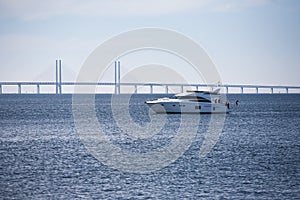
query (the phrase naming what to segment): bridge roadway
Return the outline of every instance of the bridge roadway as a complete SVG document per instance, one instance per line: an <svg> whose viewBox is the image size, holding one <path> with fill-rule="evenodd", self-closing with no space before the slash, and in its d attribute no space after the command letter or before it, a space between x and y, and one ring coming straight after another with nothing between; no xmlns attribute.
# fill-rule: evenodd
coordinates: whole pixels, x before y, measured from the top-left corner
<svg viewBox="0 0 300 200"><path fill-rule="evenodd" d="M229 88L240 88L240 92L243 93L245 88L249 88L256 89L256 93L258 94L260 89L270 89L270 93L274 93L274 89L285 89L286 93L289 93L289 90L292 89L300 90L300 86L289 86L267 85L251 85L229 84L223 84L219 85L213 84L170 84L148 83L122 83L100 82L96 82L98 83L90 82L35 82L0 82L0 94L3 94L3 86L18 86L18 94L22 94L22 86L26 86L35 85L37 89L37 94L40 94L40 87L43 86L52 86L50 85L56 86L57 90L56 91L57 94L62 94L62 86L76 86L74 85L90 86L94 85L101 86L99 85L106 86L115 86L115 93L120 94L120 90L121 86L133 86L136 93L139 86L149 86L151 95L154 91L154 87L165 87L165 93L169 93L169 87L176 86L181 87L181 91L183 92L184 87L195 87L197 91L200 87L220 87L225 89L226 93L229 93Z"/></svg>

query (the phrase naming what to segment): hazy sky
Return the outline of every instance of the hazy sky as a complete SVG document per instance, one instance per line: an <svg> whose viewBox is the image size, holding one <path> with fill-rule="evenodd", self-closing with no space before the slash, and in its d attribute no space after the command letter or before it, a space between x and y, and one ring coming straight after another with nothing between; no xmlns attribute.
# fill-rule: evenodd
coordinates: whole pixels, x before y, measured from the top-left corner
<svg viewBox="0 0 300 200"><path fill-rule="evenodd" d="M243 84L300 85L300 1L296 0L147 0L92 0L88 1L76 0L53 0L49 1L27 0L0 0L0 81L19 81L54 80L55 59L63 59L64 80L73 80L87 56L100 44L104 41L119 33L133 29L147 27L155 27L171 29L187 35L203 46L218 68L224 83Z"/></svg>

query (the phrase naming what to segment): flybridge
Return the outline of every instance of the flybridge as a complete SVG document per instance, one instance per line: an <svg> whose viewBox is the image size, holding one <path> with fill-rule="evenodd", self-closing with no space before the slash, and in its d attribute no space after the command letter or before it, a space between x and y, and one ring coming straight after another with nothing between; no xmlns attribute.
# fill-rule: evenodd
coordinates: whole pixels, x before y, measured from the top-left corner
<svg viewBox="0 0 300 200"><path fill-rule="evenodd" d="M63 86L74 86L78 85L85 86L95 86L99 87L104 86L114 86L114 92L110 92L117 94L126 93L125 90L122 93L122 86L132 86L134 90L134 93L139 93L138 88L141 87L148 87L149 89L147 93L151 94L155 93L155 89L163 87L166 94L171 93L169 90L170 87L179 87L181 92L185 92L185 88L194 88L187 91L198 92L202 93L206 91L199 91L199 89L208 88L221 88L225 89L225 94L232 93L230 90L238 88L240 93L244 93L244 89L254 89L257 94L260 93L260 89L269 90L268 94L269 93L273 94L275 89L278 90L278 89L283 90L288 94L290 90L294 90L298 93L300 93L300 86L287 86L265 85L253 85L231 84L181 84L165 83L161 84L157 83L121 83L120 78L120 61L115 62L115 82L62 82L62 71L61 60L56 60L56 77L55 82L20 82L16 81L12 82L0 82L0 94L6 94L2 89L6 86L17 86L17 92L14 93L22 94L22 86L36 86L36 94L40 94L42 86L55 86L55 94L63 94ZM207 92L211 94L215 92Z"/></svg>
<svg viewBox="0 0 300 200"><path fill-rule="evenodd" d="M217 89L213 91L206 91L192 90L187 90L187 92L196 93L209 94L214 95L218 95L220 91L220 89Z"/></svg>

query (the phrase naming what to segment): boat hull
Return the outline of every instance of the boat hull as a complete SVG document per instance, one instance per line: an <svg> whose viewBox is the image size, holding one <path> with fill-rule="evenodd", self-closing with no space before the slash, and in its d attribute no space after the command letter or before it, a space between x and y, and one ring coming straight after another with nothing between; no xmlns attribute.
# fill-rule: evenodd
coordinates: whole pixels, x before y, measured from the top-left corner
<svg viewBox="0 0 300 200"><path fill-rule="evenodd" d="M166 113L170 114L175 113L179 113L200 114L216 114L227 113L230 111L229 110L226 105L222 104L208 103L194 103L190 102L186 103L178 102L155 102L147 101L146 103L154 112L159 113Z"/></svg>

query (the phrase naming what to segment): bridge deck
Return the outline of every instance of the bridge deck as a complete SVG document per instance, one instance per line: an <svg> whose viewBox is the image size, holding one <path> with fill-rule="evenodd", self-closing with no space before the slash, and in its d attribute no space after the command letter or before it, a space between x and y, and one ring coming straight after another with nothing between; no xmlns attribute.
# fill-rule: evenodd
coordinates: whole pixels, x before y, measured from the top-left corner
<svg viewBox="0 0 300 200"><path fill-rule="evenodd" d="M229 84L222 84L217 86L214 84L174 84L170 83L166 84L152 83L122 83L100 82L60 82L6 82L0 82L0 94L4 93L3 92L3 86L18 86L18 93L21 94L22 92L22 86L32 86L32 85L37 87L37 93L40 93L40 87L43 86L56 86L56 88L60 88L63 86L74 86L78 85L85 86L114 86L116 89L116 91L120 91L120 87L123 86L133 86L136 90L138 86L145 86L150 88L150 89L149 93L153 93L153 87L157 86L161 86L166 88L165 90L167 94L168 92L168 87L176 86L181 87L182 92L183 91L183 87L196 87L196 89L203 87L220 87L225 89L227 94L228 92L229 94L229 89L232 88L240 88L241 93L244 93L244 89L247 88L251 88L256 89L256 93L259 93L259 89L270 89L270 92L273 93L274 89L285 89L286 93L288 93L290 89L293 89L300 90L300 86L296 86L262 85L251 85Z"/></svg>

